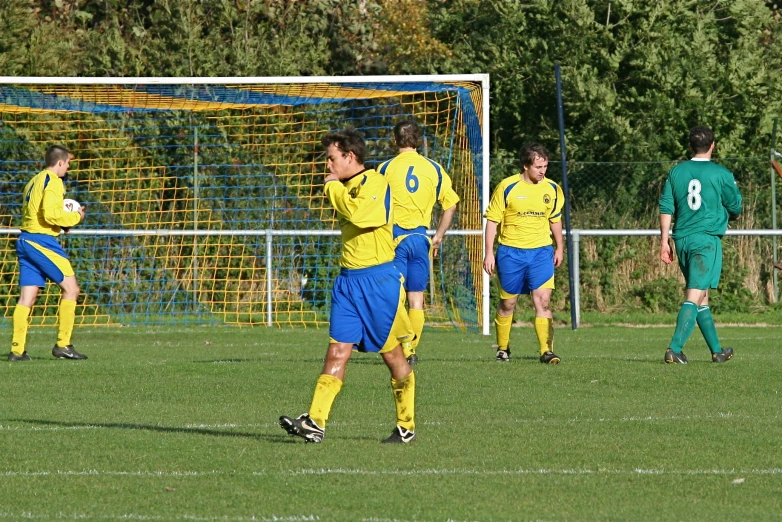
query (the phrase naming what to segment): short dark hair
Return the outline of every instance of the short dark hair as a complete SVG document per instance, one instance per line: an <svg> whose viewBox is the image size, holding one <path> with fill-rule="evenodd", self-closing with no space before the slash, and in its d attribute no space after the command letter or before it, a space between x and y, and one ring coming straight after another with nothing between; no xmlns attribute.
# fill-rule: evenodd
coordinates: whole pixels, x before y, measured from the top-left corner
<svg viewBox="0 0 782 522"><path fill-rule="evenodd" d="M714 133L708 126L696 126L691 129L689 135L689 142L691 150L695 153L703 153L708 151L714 141Z"/></svg>
<svg viewBox="0 0 782 522"><path fill-rule="evenodd" d="M417 148L421 145L420 129L416 123L410 119L399 123L393 129L396 145L400 148Z"/></svg>
<svg viewBox="0 0 782 522"><path fill-rule="evenodd" d="M69 150L63 146L59 145L52 145L46 150L45 157L45 167L51 167L56 166L59 161L64 161L68 160L72 156Z"/></svg>
<svg viewBox="0 0 782 522"><path fill-rule="evenodd" d="M362 135L357 131L353 129L345 129L341 131L329 133L322 138L321 143L326 148L332 145L336 145L339 150L345 155L351 152L354 154L358 163L363 165L368 155L368 150Z"/></svg>
<svg viewBox="0 0 782 522"><path fill-rule="evenodd" d="M520 159L523 167L530 167L534 162L536 156L546 160L549 160L549 153L543 145L536 143L527 143L522 146L520 152Z"/></svg>

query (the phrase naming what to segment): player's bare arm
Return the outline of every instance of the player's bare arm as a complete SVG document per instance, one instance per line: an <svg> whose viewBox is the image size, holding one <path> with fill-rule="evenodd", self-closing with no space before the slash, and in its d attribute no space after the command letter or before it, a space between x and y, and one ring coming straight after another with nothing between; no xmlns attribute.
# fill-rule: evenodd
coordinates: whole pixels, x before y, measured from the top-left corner
<svg viewBox="0 0 782 522"><path fill-rule="evenodd" d="M670 214L660 214L661 245L660 250L660 259L666 264L670 265L673 261L672 251L670 246L669 237L670 228L672 217Z"/></svg>
<svg viewBox="0 0 782 522"><path fill-rule="evenodd" d="M550 223L550 228L554 241L555 245L554 260L554 267L557 268L562 264L563 258L563 246L562 223L561 221L554 223Z"/></svg>
<svg viewBox="0 0 782 522"><path fill-rule="evenodd" d="M444 211L438 227L435 234L432 239L432 249L433 257L437 258L440 245L442 244L446 231L450 228L456 209L456 204L450 208Z"/></svg>
<svg viewBox="0 0 782 522"><path fill-rule="evenodd" d="M485 256L483 266L484 269L489 276L493 275L495 267L495 258L493 250L497 229L497 223L487 219L485 234Z"/></svg>

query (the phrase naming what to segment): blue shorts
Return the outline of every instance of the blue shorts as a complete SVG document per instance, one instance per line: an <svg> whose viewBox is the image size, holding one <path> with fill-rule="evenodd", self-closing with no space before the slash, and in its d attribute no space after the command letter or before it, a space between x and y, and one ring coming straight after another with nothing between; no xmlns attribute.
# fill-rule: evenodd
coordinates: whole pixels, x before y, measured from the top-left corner
<svg viewBox="0 0 782 522"><path fill-rule="evenodd" d="M425 230L422 226L423 233L418 232L400 235L396 246L394 264L404 277L404 290L419 292L425 291L429 280L431 239L425 234Z"/></svg>
<svg viewBox="0 0 782 522"><path fill-rule="evenodd" d="M65 252L56 237L45 234L35 234L22 232L16 241L16 251L20 267L20 286L33 286L44 287L48 279L60 285L65 277L75 275L73 269Z"/></svg>
<svg viewBox="0 0 782 522"><path fill-rule="evenodd" d="M501 290L501 298L506 299L519 294L528 294L533 290L541 288L554 288L554 246L548 246L530 249L523 249L501 245L497 249L496 264Z"/></svg>
<svg viewBox="0 0 782 522"><path fill-rule="evenodd" d="M340 275L335 279L332 292L329 334L332 342L354 344L359 351L376 352L384 353L390 351L403 342L413 341L414 335L405 307L405 295L401 282L401 275L391 261L378 266L360 269L342 269Z"/></svg>

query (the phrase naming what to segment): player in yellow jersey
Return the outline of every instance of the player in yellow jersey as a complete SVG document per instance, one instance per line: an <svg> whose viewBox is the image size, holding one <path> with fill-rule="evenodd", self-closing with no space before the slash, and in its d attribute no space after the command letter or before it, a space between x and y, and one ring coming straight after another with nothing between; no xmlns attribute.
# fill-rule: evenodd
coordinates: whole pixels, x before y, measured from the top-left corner
<svg viewBox="0 0 782 522"><path fill-rule="evenodd" d="M416 349L420 340L424 324L424 294L429 278L429 267L430 247L434 258L454 217L459 198L453 189L450 177L441 165L419 154L416 150L421 144L420 129L414 121L408 120L396 124L393 135L400 154L380 165L379 172L386 177L391 188L394 204L394 237L396 244L395 265L403 275L409 310L409 316L416 337L405 354L410 364L416 364L418 360ZM444 211L431 242L426 232L431 223L434 205L439 202Z"/></svg>
<svg viewBox="0 0 782 522"><path fill-rule="evenodd" d="M77 211L67 211L63 210L65 190L62 179L67 173L72 155L65 147L54 145L47 149L45 156L46 168L27 182L23 195L21 234L17 239L16 250L20 268L20 280L21 294L13 314L13 332L11 351L8 356L8 361L21 361L32 360L26 351L26 343L29 313L37 298L39 288L45 286L46 280L51 280L61 288L61 299L58 311L58 338L51 352L55 357L63 359L87 359L85 355L78 353L71 343L75 314L76 301L80 291L74 271L67 256L57 238L63 228L69 228L83 221L85 214L83 207Z"/></svg>
<svg viewBox="0 0 782 522"><path fill-rule="evenodd" d="M336 211L342 234L341 271L334 283L332 291L329 336L330 340L322 373L317 381L309 411L296 418L280 416L280 425L291 435L299 436L309 442L322 442L328 417L333 403L343 384L346 366L354 350L380 353L391 374L391 386L396 406L397 424L386 443L408 443L415 439L414 401L415 395L415 375L405 357L402 345L412 341L413 333L405 307L405 295L400 274L393 264L394 253L391 191L386 179L375 171L364 167L367 148L362 136L354 130L327 134L321 141L327 152L329 174L325 178L324 193Z"/></svg>
<svg viewBox="0 0 782 522"><path fill-rule="evenodd" d="M539 343L540 363L558 364L561 358L553 353L553 317L550 307L550 298L554 283L554 271L563 261L562 213L564 206L564 195L558 184L546 178L549 154L542 145L531 143L523 146L520 153L523 172L505 179L494 190L486 214L484 270L491 276L497 270L500 286L500 298L495 317L497 340L496 360L510 361L509 340L513 314L519 294L531 292L535 311L535 330ZM499 244L495 261L493 248L499 226Z"/></svg>

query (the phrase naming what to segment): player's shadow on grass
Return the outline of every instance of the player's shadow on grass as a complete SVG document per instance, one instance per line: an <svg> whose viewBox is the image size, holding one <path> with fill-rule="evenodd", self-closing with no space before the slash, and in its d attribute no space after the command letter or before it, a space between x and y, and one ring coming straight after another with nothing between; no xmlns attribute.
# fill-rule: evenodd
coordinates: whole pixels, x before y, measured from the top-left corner
<svg viewBox="0 0 782 522"><path fill-rule="evenodd" d="M268 440L275 442L286 442L287 436L283 434L275 435L229 431L224 431L212 429L195 427L191 428L185 427L171 427L155 425L124 423L87 423L67 422L37 419L27 419L17 418L7 420L13 422L20 422L38 425L51 426L57 426L65 428L97 428L104 429L137 430L164 433L171 433L194 434L221 437L237 437Z"/></svg>
<svg viewBox="0 0 782 522"><path fill-rule="evenodd" d="M222 359L200 360L194 361L196 363L237 363L256 362L260 362L264 359L258 358L226 358Z"/></svg>
<svg viewBox="0 0 782 522"><path fill-rule="evenodd" d="M381 356L373 357L365 357L354 355L350 358L348 364L351 365L355 364L364 365L385 365L385 364Z"/></svg>
<svg viewBox="0 0 782 522"><path fill-rule="evenodd" d="M511 356L512 358L510 362L512 363L514 360L518 360L531 361L539 362L540 356L526 355L518 355L518 356L514 354L514 355ZM492 359L492 362L501 362L494 359Z"/></svg>
<svg viewBox="0 0 782 522"><path fill-rule="evenodd" d="M250 363L268 363L269 359L267 358L220 358L222 359L198 360L193 362L197 363L214 364ZM324 360L322 356L315 358L276 358L274 362L292 362L299 363L316 362L322 365Z"/></svg>

